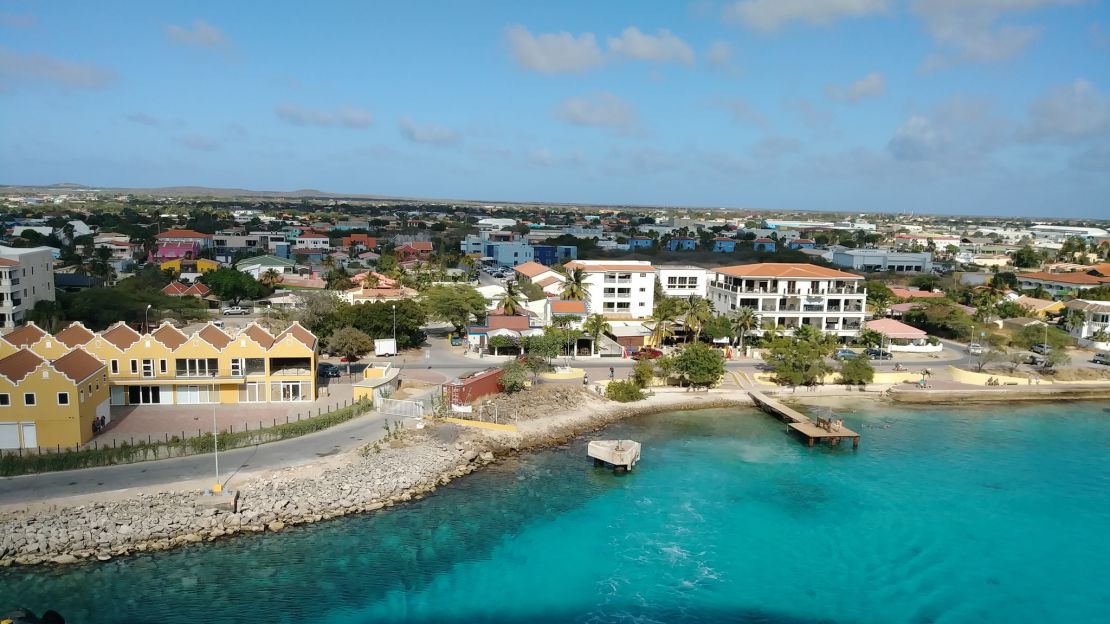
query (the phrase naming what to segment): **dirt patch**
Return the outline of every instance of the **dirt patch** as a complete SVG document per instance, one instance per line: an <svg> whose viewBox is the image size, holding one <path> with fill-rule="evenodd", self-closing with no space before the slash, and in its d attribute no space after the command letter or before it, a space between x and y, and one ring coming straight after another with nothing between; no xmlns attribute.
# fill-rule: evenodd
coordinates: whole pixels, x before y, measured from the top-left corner
<svg viewBox="0 0 1110 624"><path fill-rule="evenodd" d="M490 401L495 405L500 419L510 422L518 422L532 420L560 412L564 412L595 403L604 403L602 399L577 386L561 385L542 385L511 395L500 395Z"/></svg>
<svg viewBox="0 0 1110 624"><path fill-rule="evenodd" d="M1089 368L1064 368L1055 372L1052 376L1053 379L1059 381L1075 381L1098 380L1110 380L1110 368L1097 369Z"/></svg>

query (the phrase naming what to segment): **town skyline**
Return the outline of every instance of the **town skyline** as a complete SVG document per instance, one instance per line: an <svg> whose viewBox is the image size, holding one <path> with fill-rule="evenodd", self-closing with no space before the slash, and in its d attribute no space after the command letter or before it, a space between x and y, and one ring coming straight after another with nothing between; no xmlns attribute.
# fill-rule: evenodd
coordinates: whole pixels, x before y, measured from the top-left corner
<svg viewBox="0 0 1110 624"><path fill-rule="evenodd" d="M745 1L634 7L569 4L539 8L492 2L479 12L449 5L422 7L368 7L339 3L315 14L268 6L264 29L251 8L204 3L183 7L135 6L111 16L87 5L10 3L0 15L0 78L6 148L0 155L5 184L47 185L69 180L115 188L152 188L176 185L271 189L321 188L336 194L595 205L696 206L764 210L1088 217L1104 215L1110 190L1110 97L1106 83L1110 20L1106 2L1061 1L838 0L826 3Z"/></svg>

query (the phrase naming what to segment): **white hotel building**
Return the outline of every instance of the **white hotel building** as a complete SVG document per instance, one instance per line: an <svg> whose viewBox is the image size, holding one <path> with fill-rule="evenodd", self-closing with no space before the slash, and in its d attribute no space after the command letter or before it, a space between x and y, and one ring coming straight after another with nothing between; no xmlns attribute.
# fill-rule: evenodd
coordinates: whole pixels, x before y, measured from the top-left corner
<svg viewBox="0 0 1110 624"><path fill-rule="evenodd" d="M844 337L856 336L863 327L866 309L866 289L862 287L863 277L845 272L809 264L777 263L763 263L713 268L708 288L708 298L717 313L729 315L742 306L755 309L760 318L761 328L766 329L777 327L788 332L801 325L810 325L828 333Z"/></svg>
<svg viewBox="0 0 1110 624"><path fill-rule="evenodd" d="M574 260L563 264L568 272L578 268L585 270L587 277L586 282L588 295L587 304L588 314L600 313L611 319L642 319L652 316L654 305L654 287L657 271L648 261Z"/></svg>
<svg viewBox="0 0 1110 624"><path fill-rule="evenodd" d="M42 300L55 301L55 293L52 249L48 247L16 248L0 246L0 328L10 329L23 324L26 313L32 309L37 302Z"/></svg>

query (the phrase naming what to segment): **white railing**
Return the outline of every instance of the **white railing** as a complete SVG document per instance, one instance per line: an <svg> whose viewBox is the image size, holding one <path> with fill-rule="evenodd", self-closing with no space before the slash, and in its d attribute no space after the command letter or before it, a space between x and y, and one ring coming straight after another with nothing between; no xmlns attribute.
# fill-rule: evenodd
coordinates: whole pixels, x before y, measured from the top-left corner
<svg viewBox="0 0 1110 624"><path fill-rule="evenodd" d="M379 409L383 414L407 418L422 418L424 414L424 407L422 403L415 401L385 398L380 400Z"/></svg>

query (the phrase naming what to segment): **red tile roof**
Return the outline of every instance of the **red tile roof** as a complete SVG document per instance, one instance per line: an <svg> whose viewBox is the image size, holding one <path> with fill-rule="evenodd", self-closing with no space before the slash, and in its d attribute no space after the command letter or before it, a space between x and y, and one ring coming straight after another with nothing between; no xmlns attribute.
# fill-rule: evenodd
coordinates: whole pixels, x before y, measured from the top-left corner
<svg viewBox="0 0 1110 624"><path fill-rule="evenodd" d="M296 238L317 239L325 239L329 238L328 236L314 231L305 231Z"/></svg>
<svg viewBox="0 0 1110 624"><path fill-rule="evenodd" d="M514 267L514 271L529 278L532 278L543 273L552 270L544 264L533 261L530 261Z"/></svg>
<svg viewBox="0 0 1110 624"><path fill-rule="evenodd" d="M170 239L193 238L199 238L206 239L211 238L212 235L202 233L188 229L173 229L159 233L154 237L158 239Z"/></svg>
<svg viewBox="0 0 1110 624"><path fill-rule="evenodd" d="M551 310L553 314L586 314L586 307L585 302L573 300L554 300L550 302Z"/></svg>
<svg viewBox="0 0 1110 624"><path fill-rule="evenodd" d="M1104 283L1110 283L1110 277L1100 277L1081 272L1056 273L1038 272L1022 273L1017 275L1017 280L1033 280L1068 284L1097 286Z"/></svg>
<svg viewBox="0 0 1110 624"><path fill-rule="evenodd" d="M0 360L0 374L14 383L20 382L45 361L33 352L27 349L22 349Z"/></svg>
<svg viewBox="0 0 1110 624"><path fill-rule="evenodd" d="M101 337L122 350L127 349L140 339L140 335L121 321L107 330L101 333Z"/></svg>
<svg viewBox="0 0 1110 624"><path fill-rule="evenodd" d="M16 328L4 335L4 339L13 345L19 347L32 345L47 334L35 325L30 323Z"/></svg>
<svg viewBox="0 0 1110 624"><path fill-rule="evenodd" d="M52 362L54 368L75 383L79 383L104 369L105 364L82 349L78 347Z"/></svg>
<svg viewBox="0 0 1110 624"><path fill-rule="evenodd" d="M164 323L151 334L151 336L167 347L172 350L176 349L187 341L188 337L183 333L168 323Z"/></svg>
<svg viewBox="0 0 1110 624"><path fill-rule="evenodd" d="M802 263L760 263L754 264L719 267L713 270L728 276L746 278L757 278L761 277L772 278L819 279L842 279L863 280L861 276L815 265Z"/></svg>
<svg viewBox="0 0 1110 624"><path fill-rule="evenodd" d="M95 337L94 333L86 328L80 322L74 322L56 334L55 338L64 345L71 348L88 343Z"/></svg>
<svg viewBox="0 0 1110 624"><path fill-rule="evenodd" d="M164 294L170 296L182 296L188 288L187 286L179 282L174 281L166 285L161 291Z"/></svg>
<svg viewBox="0 0 1110 624"><path fill-rule="evenodd" d="M6 258L0 258L0 266L18 266L19 263L17 261Z"/></svg>
<svg viewBox="0 0 1110 624"><path fill-rule="evenodd" d="M307 347L311 348L315 348L317 340L315 335L296 322L274 339L275 343L280 341L288 335L290 335Z"/></svg>
<svg viewBox="0 0 1110 624"><path fill-rule="evenodd" d="M223 349L232 342L232 338L222 331L210 323L198 331L196 335L218 349Z"/></svg>
<svg viewBox="0 0 1110 624"><path fill-rule="evenodd" d="M254 323L252 323L244 329L242 333L246 335L265 348L269 348L274 342L274 338L270 333L260 326Z"/></svg>

